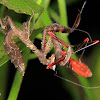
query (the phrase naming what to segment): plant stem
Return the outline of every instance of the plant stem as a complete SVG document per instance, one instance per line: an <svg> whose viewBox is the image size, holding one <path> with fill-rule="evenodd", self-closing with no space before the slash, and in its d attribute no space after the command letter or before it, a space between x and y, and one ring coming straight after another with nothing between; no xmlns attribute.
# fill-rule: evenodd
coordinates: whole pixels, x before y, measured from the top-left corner
<svg viewBox="0 0 100 100"><path fill-rule="evenodd" d="M17 100L18 94L19 93L22 82L23 78L22 73L18 73L20 72L17 70L15 75L13 83L8 97L8 100ZM30 49L28 48L27 48L23 51L22 55L23 53L23 55L24 62L26 66L27 68L27 64L29 59L28 57L30 53Z"/></svg>

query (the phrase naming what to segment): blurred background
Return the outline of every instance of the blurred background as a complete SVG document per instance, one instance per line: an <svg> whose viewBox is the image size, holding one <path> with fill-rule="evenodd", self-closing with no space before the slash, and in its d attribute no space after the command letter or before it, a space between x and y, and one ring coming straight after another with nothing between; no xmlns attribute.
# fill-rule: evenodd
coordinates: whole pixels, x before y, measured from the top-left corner
<svg viewBox="0 0 100 100"><path fill-rule="evenodd" d="M47 99L58 100L99 100L100 98L100 88L96 89L87 89L77 86L73 84L60 79L55 76L54 75L54 71L50 70L47 70L45 65L41 64L38 58L34 57L28 60L26 72L18 95L18 100L24 100L28 98L39 100L39 98L49 100ZM89 78L86 79L81 77L77 75L69 69L57 65L58 73L61 76L68 79L85 86L90 87L99 86L100 84L99 75L100 77L100 51L100 43L97 44L86 49L81 61L88 65L91 70L93 74L93 76ZM78 13L78 9L81 9L82 5L85 2L82 0L62 0L62 2L65 1L66 13L68 14L63 18L67 19L67 22L63 22L63 19L59 20L56 20L60 18L61 18L60 13L61 6L60 8L59 6L60 0L45 0L43 1L48 1L47 5L44 4L44 9L46 9L48 13L48 16L50 16L52 22L54 23L56 22L60 24L65 25L62 23L65 23L67 27L72 27ZM81 20L80 24L78 28L83 30L89 32L93 40L100 40L100 35L99 31L100 23L100 17L99 13L100 5L100 1L98 0L92 1L94 0L87 0L87 2L83 11ZM0 94L1 92L0 100L6 100L9 94L14 78L16 71L13 64L9 61L7 63L3 64L3 65L0 69ZM69 34L68 38L71 44L74 45L82 42L87 36L87 35L81 32L76 31L70 34ZM7 13L12 19L13 17L15 24L16 22L18 26L20 22L21 24L30 18L28 17L30 16L21 14L17 14L13 11L7 9ZM40 18L36 25L35 30L42 28L43 31L43 28L47 25L41 22L43 22L43 16L41 17L40 15ZM34 43L40 50L41 46L41 40L40 40L42 35L41 31L39 37L38 35L34 41ZM24 56L26 49L22 51L23 56ZM79 52L76 57L80 57L81 53ZM57 14L59 18L56 18L58 17L51 15L53 14ZM5 6L0 5L0 9ZM31 55L33 55L33 54L30 50ZM51 50L51 53L53 53L53 50ZM28 47L27 50L29 51ZM45 15L44 18L45 20ZM38 22L40 21L41 23ZM48 22L47 23L49 26Z"/></svg>

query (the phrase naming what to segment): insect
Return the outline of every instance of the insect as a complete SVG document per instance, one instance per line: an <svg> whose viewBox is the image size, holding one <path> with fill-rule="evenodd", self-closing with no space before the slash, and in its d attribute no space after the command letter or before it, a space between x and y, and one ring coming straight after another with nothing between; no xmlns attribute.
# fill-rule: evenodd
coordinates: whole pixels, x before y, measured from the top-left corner
<svg viewBox="0 0 100 100"><path fill-rule="evenodd" d="M72 52L71 46L68 47L68 51L66 51L62 50L62 57L61 58L57 58L59 59L57 60L46 67L48 69L55 65L56 64L63 61L65 62L61 63L62 67L63 66L67 63L71 65L72 66L72 70L74 71L79 75L83 77L91 77L92 75L92 74L89 68L88 67L88 66L81 62L73 59L72 60L71 55L72 55L77 52L79 52L79 51L91 46L92 45L96 44L100 41L98 40L94 40L96 41L92 41L92 44L88 45L87 46L75 51L76 52ZM83 42L84 43L88 43L89 39L90 38L86 38ZM54 33L49 32L50 35ZM57 36L55 37L59 39Z"/></svg>
<svg viewBox="0 0 100 100"><path fill-rule="evenodd" d="M57 24L56 23L46 27L45 28L43 32L43 40L42 49L45 49L46 41L46 35L48 34L52 37L52 41L54 46L55 54L57 60L46 67L48 68L46 69L53 68L51 67L59 63L61 67L62 66L63 66L67 64L67 63L71 64L74 71L78 74L83 77L88 77L92 76L92 74L89 68L85 64L80 62L81 61L77 61L71 58L72 53L73 55L71 47L75 47L71 45L70 45L67 43L66 43L55 35L55 32L70 33L72 33L78 26L80 22L82 10L83 10L84 6L86 3L87 2L85 2L82 7L81 11L79 11L79 13L76 18L75 22L72 28L65 27L61 25ZM94 41L92 41L91 36L90 37L89 33L85 32L87 35L88 33L89 38L86 38L80 46L79 44L79 47L88 42L90 38L90 42L92 43L91 45L95 44L99 42L98 40ZM61 53L64 52L62 48L62 47L61 43L62 44L66 47L68 48L68 52L64 53L66 54ZM86 48L85 46L84 50ZM80 50L76 51L77 52ZM89 47L88 45L87 47ZM78 68L79 66L79 70Z"/></svg>
<svg viewBox="0 0 100 100"><path fill-rule="evenodd" d="M25 71L25 67L24 62L22 56L18 47L14 41L13 37L16 36L18 36L24 44L32 50L38 57L41 63L42 63L49 66L50 64L55 63L54 65L57 64L53 61L55 61L55 56L58 60L61 59L63 60L61 60L57 62L63 66L67 63L69 63L69 62L74 66L76 66L71 63L77 61L73 60L70 58L72 54L71 49L72 46L67 43L66 43L60 39L55 35L55 32L70 33L72 33L78 26L80 22L81 16L82 11L86 2L85 2L82 7L81 11L79 11L79 13L76 18L75 22L72 28L65 27L61 25L57 24L56 23L48 26L44 28L43 32L42 45L41 50L37 49L37 48L30 40L30 38L29 38L34 28L36 22L38 18L36 19L36 20L31 31L30 30L30 23L32 19L33 15L34 17L34 13L32 10L33 14L31 16L29 21L25 22L24 22L22 26L23 30L22 30L17 27L9 16L7 16L1 21L0 19L1 28L1 32L2 30L4 34L5 32L4 40L3 44L4 44L5 51L13 63L16 67L22 74L24 77ZM53 43L55 51L55 55L53 53L49 58L46 58L46 56L49 52L50 51L51 43ZM64 53L64 52L62 48L62 44L66 46L68 49L68 51ZM47 32L50 36L47 42L46 38ZM87 33L90 39L91 41L91 38L89 34ZM76 65L79 65L78 61ZM64 56L66 57L63 59L62 58ZM4 28L6 32L3 31ZM41 15L37 16L39 17ZM93 43L97 44L94 42L93 42Z"/></svg>
<svg viewBox="0 0 100 100"><path fill-rule="evenodd" d="M18 47L14 41L13 37L16 36L18 36L24 44L32 50L37 55L39 59L43 64L48 65L54 61L53 59L52 61L53 55L48 59L47 59L45 55L48 53L49 49L48 46L49 48L48 44L49 45L51 40L49 38L47 45L45 49L45 51L41 50L38 50L36 46L31 42L29 38L31 33L30 30L30 23L32 18L34 14L34 11L32 16L31 16L29 21L28 22L24 22L22 26L23 27L23 31L21 30L17 27L9 16L7 16L2 20L0 20L1 30L5 35L4 38L3 46L4 44L5 51L11 60L11 61L19 71L20 72L21 72L24 77L25 69L25 67L23 59ZM34 28L35 23L33 26ZM3 30L4 28L5 30L5 31Z"/></svg>

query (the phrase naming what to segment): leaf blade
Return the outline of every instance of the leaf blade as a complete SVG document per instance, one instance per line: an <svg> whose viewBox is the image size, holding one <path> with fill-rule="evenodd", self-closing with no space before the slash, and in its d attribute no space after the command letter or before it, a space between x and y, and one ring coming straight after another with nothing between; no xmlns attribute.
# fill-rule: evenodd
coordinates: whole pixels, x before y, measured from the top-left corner
<svg viewBox="0 0 100 100"><path fill-rule="evenodd" d="M37 1L29 0L1 0L0 3L4 5L9 9L13 10L18 13L22 13L30 15L32 15L32 10L36 13L40 13L41 11L42 9L43 11L43 8L37 4Z"/></svg>

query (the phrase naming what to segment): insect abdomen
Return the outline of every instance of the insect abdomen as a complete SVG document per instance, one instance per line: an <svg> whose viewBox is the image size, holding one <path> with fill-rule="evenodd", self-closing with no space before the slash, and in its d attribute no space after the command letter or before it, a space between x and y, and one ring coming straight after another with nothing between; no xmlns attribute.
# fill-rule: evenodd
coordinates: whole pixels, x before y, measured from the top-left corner
<svg viewBox="0 0 100 100"><path fill-rule="evenodd" d="M24 63L21 52L20 52L19 48L15 43L13 37L13 35L9 33L5 35L3 44L5 49L5 51L11 60L11 62L15 65L16 69L17 67L19 71L22 72L23 77L25 72L25 67Z"/></svg>

